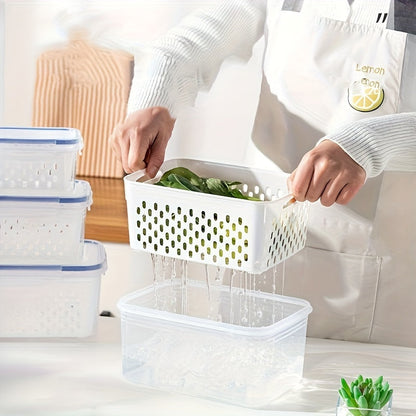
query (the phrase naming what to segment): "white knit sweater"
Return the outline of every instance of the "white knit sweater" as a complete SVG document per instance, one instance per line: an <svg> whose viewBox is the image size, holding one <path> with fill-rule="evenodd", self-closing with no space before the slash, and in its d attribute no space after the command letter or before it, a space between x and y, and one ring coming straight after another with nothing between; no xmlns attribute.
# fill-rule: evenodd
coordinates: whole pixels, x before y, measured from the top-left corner
<svg viewBox="0 0 416 416"><path fill-rule="evenodd" d="M184 19L180 25L174 28L147 49L136 67L130 95L128 109L129 113L139 109L160 106L167 107L173 117L178 117L184 107L194 104L198 91L211 87L221 65L226 58L233 55L248 60L255 42L263 35L266 15L266 0L229 0L207 9L197 11ZM416 171L416 112L412 112L364 119L350 124L324 137L337 143L358 163L365 169L368 177L376 176L386 169L407 171L412 170Z"/></svg>

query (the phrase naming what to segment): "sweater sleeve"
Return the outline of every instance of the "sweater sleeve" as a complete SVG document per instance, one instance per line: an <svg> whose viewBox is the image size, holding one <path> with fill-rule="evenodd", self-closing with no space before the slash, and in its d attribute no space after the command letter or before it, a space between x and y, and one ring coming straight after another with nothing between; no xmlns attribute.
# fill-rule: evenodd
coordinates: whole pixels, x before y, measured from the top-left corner
<svg viewBox="0 0 416 416"><path fill-rule="evenodd" d="M366 170L367 177L373 177L378 175L384 170L407 171L416 171L416 112L409 113L401 113L365 119L347 125L335 132L326 136L319 141L330 140L336 143L350 156Z"/></svg>
<svg viewBox="0 0 416 416"><path fill-rule="evenodd" d="M175 118L182 108L193 104L199 90L210 88L218 73L222 63L228 56L236 56L246 60L250 58L254 44L262 36L264 28L266 8L266 0L226 0L214 6L198 10L188 16L177 26L173 28L164 36L156 41L135 57L135 67L128 105L128 113L144 108L155 106L167 107Z"/></svg>

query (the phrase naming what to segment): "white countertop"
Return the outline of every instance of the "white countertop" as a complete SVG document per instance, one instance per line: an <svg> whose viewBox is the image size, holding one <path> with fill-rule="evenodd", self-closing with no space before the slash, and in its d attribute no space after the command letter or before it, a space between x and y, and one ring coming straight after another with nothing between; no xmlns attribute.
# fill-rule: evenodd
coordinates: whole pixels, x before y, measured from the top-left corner
<svg viewBox="0 0 416 416"><path fill-rule="evenodd" d="M196 398L138 387L122 378L119 318L99 317L97 335L84 339L54 339L32 340L4 339L0 341L0 415L84 416L89 415L110 416L167 415L237 415L316 416L326 414L334 415L340 376L351 378L361 373L365 376L383 374L394 388L394 398L393 407L395 416L416 415L416 349L315 339L307 339L303 382L298 388L265 409L248 409Z"/></svg>
<svg viewBox="0 0 416 416"><path fill-rule="evenodd" d="M359 373L366 377L376 377L382 374L394 389L393 416L416 416L416 349L400 347L307 338L303 379L301 385L265 409L248 409L182 395L142 388L123 379L121 364L120 318L116 317L99 317L97 335L83 339L0 339L0 416L30 415L35 416L130 416L151 416L192 415L205 416L246 415L307 416L334 415L340 378L354 379ZM117 315L116 300L123 294L151 281L142 265L147 261L142 255L132 254L128 246L106 244L109 266L108 274L103 277L100 310L109 310Z"/></svg>

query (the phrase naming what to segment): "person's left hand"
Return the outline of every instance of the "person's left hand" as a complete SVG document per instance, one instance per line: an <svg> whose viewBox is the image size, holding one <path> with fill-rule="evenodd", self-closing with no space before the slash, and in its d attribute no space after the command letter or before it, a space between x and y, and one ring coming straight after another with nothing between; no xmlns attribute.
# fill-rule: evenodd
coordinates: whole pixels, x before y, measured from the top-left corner
<svg viewBox="0 0 416 416"><path fill-rule="evenodd" d="M292 173L288 179L288 186L290 191L296 200L314 202L320 199L323 206L329 206L335 203L346 204L352 199L365 182L366 175L365 170L350 157L339 145L329 140L324 140L316 147L304 155L299 165Z"/></svg>

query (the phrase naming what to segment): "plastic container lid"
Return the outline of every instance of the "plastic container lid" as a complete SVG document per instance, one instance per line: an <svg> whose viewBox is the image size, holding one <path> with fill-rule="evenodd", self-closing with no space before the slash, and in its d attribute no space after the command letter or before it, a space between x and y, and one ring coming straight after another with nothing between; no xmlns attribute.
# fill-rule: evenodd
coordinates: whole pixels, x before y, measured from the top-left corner
<svg viewBox="0 0 416 416"><path fill-rule="evenodd" d="M269 307L276 307L284 310L284 316L274 322L270 322L265 325L253 326L248 327L227 322L214 321L206 316L193 316L189 313L185 314L166 310L157 309L153 303L155 287L151 286L128 294L119 299L117 306L124 316L128 316L130 320L137 321L144 318L152 319L160 323L164 322L168 326L181 326L221 332L258 338L278 335L282 336L304 322L312 311L312 307L308 301L303 299L259 292L246 292L252 301L262 302L263 306L267 303ZM187 281L188 298L195 299L199 296L203 295L207 296L206 284L198 281L191 280ZM210 288L211 296L215 292L223 296L222 300L230 302L231 297L239 297L239 291L235 289L231 292L228 286L215 286ZM160 296L173 288L172 282L166 282L158 287L158 292ZM181 281L177 280L174 285L181 285ZM234 306L238 306L239 302L235 299Z"/></svg>
<svg viewBox="0 0 416 416"><path fill-rule="evenodd" d="M103 274L107 267L106 255L104 247L100 242L93 240L84 240L84 253L83 257L79 263L74 265L60 265L38 264L34 265L26 264L0 264L0 279L3 274L7 274L7 276L14 272L19 273L26 271L31 271L35 270L44 272L48 271L77 272L82 272L98 270L102 269Z"/></svg>
<svg viewBox="0 0 416 416"><path fill-rule="evenodd" d="M19 194L16 194L16 189L4 190L2 194L0 194L0 201L9 202L24 202L29 203L33 202L38 203L56 203L61 204L86 203L88 207L92 204L92 194L91 187L88 181L80 180L74 180L74 189L62 193L58 196L56 190L50 190L39 195L39 190L35 189L29 189L19 190Z"/></svg>
<svg viewBox="0 0 416 416"><path fill-rule="evenodd" d="M79 150L83 148L83 141L81 133L78 129L70 128L28 127L0 127L0 143L13 144L33 144L37 145L42 144L65 145L78 145Z"/></svg>

